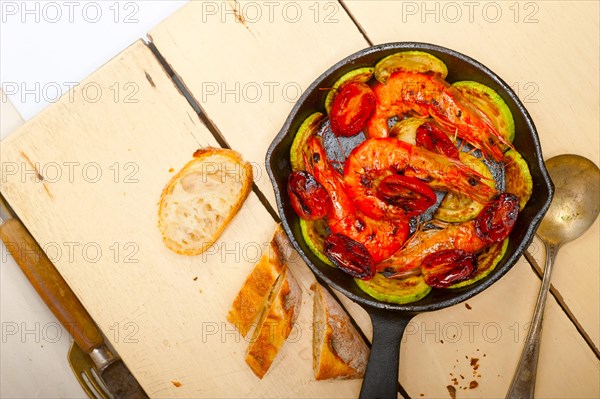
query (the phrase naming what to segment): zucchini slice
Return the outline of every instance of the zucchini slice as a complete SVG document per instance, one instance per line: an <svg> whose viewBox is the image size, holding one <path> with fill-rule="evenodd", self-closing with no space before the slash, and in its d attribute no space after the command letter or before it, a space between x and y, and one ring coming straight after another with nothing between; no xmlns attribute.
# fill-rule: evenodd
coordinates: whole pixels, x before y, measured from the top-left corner
<svg viewBox="0 0 600 399"><path fill-rule="evenodd" d="M514 194L518 197L520 210L523 209L531 196L533 188L532 178L527 163L517 151L511 149L504 154L510 160L505 165L506 192Z"/></svg>
<svg viewBox="0 0 600 399"><path fill-rule="evenodd" d="M446 222L465 222L474 219L486 205L478 202L463 194L448 192L435 213L433 217ZM460 151L459 156L461 161L490 180L483 181L489 186L495 188L495 183L491 173L482 160L470 154Z"/></svg>
<svg viewBox="0 0 600 399"><path fill-rule="evenodd" d="M317 132L324 118L323 113L316 112L307 117L301 125L296 134L290 149L290 159L293 172L294 171L305 170L304 155L306 148L306 143L309 138Z"/></svg>
<svg viewBox="0 0 600 399"><path fill-rule="evenodd" d="M323 262L330 266L335 267L333 263L328 259L324 253L323 248L324 242L329 234L328 226L326 220L322 219L311 221L300 219L300 225L303 237L310 250Z"/></svg>
<svg viewBox="0 0 600 399"><path fill-rule="evenodd" d="M508 238L502 242L496 243L490 246L477 256L478 261L477 268L473 276L468 280L466 280L448 287L452 289L459 288L469 285L484 278L492 272L505 254L508 246Z"/></svg>
<svg viewBox="0 0 600 399"><path fill-rule="evenodd" d="M515 134L515 129L514 120L511 112L504 100L491 88L480 83L472 81L462 81L453 83L454 87L488 117L495 127L509 142L513 141Z"/></svg>
<svg viewBox="0 0 600 399"><path fill-rule="evenodd" d="M400 71L406 71L423 73L428 72L432 72L439 73L444 80L449 72L446 65L438 58L428 53L420 51L406 51L393 54L380 60L376 65L374 73L377 80L382 83L385 84L390 76L395 72Z"/></svg>
<svg viewBox="0 0 600 399"><path fill-rule="evenodd" d="M341 88L348 83L353 82L360 82L365 83L369 81L373 77L374 71L374 67L362 67L364 68L359 68L346 73L334 83L333 87L329 91L325 99L325 108L328 114L330 113L333 102L335 97Z"/></svg>
<svg viewBox="0 0 600 399"><path fill-rule="evenodd" d="M409 117L398 122L390 129L389 134L390 137L394 137L400 140L412 145L416 145L416 134L417 128L421 125L426 122L431 121L431 119L425 119L417 117Z"/></svg>
<svg viewBox="0 0 600 399"><path fill-rule="evenodd" d="M430 292L432 288L426 284L422 276L413 276L402 279L389 279L378 272L372 279L368 280L354 279L359 288L369 295L378 300L399 304L403 304L417 301L424 297Z"/></svg>

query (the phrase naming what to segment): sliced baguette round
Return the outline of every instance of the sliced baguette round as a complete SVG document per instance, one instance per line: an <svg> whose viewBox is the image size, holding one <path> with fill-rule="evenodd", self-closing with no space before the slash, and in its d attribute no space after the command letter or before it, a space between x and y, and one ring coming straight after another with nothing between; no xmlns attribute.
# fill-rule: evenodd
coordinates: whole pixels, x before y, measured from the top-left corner
<svg viewBox="0 0 600 399"><path fill-rule="evenodd" d="M337 301L320 285L315 283L312 288L314 292L313 335L313 369L316 380L335 379L348 379L363 378L369 356L369 350L363 339L351 322L350 318Z"/></svg>
<svg viewBox="0 0 600 399"><path fill-rule="evenodd" d="M201 254L215 242L241 207L251 189L253 178L251 165L243 161L239 153L233 150L207 147L197 150L194 154L194 159L186 164L169 182L163 190L160 200L158 215L158 223L165 245L176 253L189 256Z"/></svg>

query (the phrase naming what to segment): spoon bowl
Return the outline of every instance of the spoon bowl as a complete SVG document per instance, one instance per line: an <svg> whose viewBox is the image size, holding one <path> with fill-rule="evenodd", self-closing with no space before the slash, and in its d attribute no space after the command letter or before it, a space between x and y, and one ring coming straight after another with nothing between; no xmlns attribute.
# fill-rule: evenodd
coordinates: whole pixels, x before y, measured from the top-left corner
<svg viewBox="0 0 600 399"><path fill-rule="evenodd" d="M544 243L546 250L546 260L543 278L532 321L518 365L506 398L534 398L536 374L539 353L543 314L555 259L559 249L562 245L579 237L593 224L600 210L600 169L591 161L581 156L570 154L555 156L545 162L548 172L555 187L554 197L548 211L540 224L537 234Z"/></svg>
<svg viewBox="0 0 600 399"><path fill-rule="evenodd" d="M565 243L572 241L582 235L594 222L600 210L600 171L594 163L586 158L571 154L557 156L546 161L547 168L555 187L555 197L537 232L538 236L545 242L559 246Z"/></svg>

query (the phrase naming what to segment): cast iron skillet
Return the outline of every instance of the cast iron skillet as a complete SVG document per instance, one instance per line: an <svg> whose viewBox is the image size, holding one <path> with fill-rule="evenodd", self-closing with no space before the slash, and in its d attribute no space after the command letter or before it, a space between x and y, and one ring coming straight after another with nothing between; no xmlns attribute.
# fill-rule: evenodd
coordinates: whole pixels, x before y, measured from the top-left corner
<svg viewBox="0 0 600 399"><path fill-rule="evenodd" d="M301 256L317 276L333 287L364 307L371 317L373 326L373 338L370 358L360 394L361 398L396 398L399 362L399 348L403 332L410 319L420 312L437 310L454 305L479 293L495 282L511 268L531 242L538 225L549 206L553 192L553 186L544 165L538 136L533 122L523 105L509 86L487 67L467 56L443 47L424 43L405 42L383 44L362 50L344 59L330 68L311 84L293 108L284 125L269 148L266 157L267 169L275 191L278 209L284 229ZM304 242L300 229L298 217L292 209L287 196L287 180L291 170L289 155L291 145L298 128L307 116L317 111L324 113L324 101L327 91L321 89L331 87L335 81L345 73L356 68L375 65L377 61L393 53L407 50L423 50L439 58L448 66L448 82L474 80L490 87L500 94L509 106L515 120L516 134L513 144L528 163L533 179L533 195L525 208L520 214L511 234L506 254L494 271L487 277L469 286L451 290L434 289L429 295L417 302L401 305L379 301L369 296L359 289L351 277L339 270L326 265L315 256Z"/></svg>

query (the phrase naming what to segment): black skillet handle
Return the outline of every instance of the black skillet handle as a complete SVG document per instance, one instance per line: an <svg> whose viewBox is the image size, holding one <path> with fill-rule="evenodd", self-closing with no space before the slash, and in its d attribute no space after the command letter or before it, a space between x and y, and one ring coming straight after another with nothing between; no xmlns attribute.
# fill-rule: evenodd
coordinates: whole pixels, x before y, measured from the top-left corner
<svg viewBox="0 0 600 399"><path fill-rule="evenodd" d="M397 399L399 391L398 386L399 356L400 346L403 333L408 323L414 315L376 309L367 309L372 321L373 329L373 337L370 355L360 394L360 399Z"/></svg>

